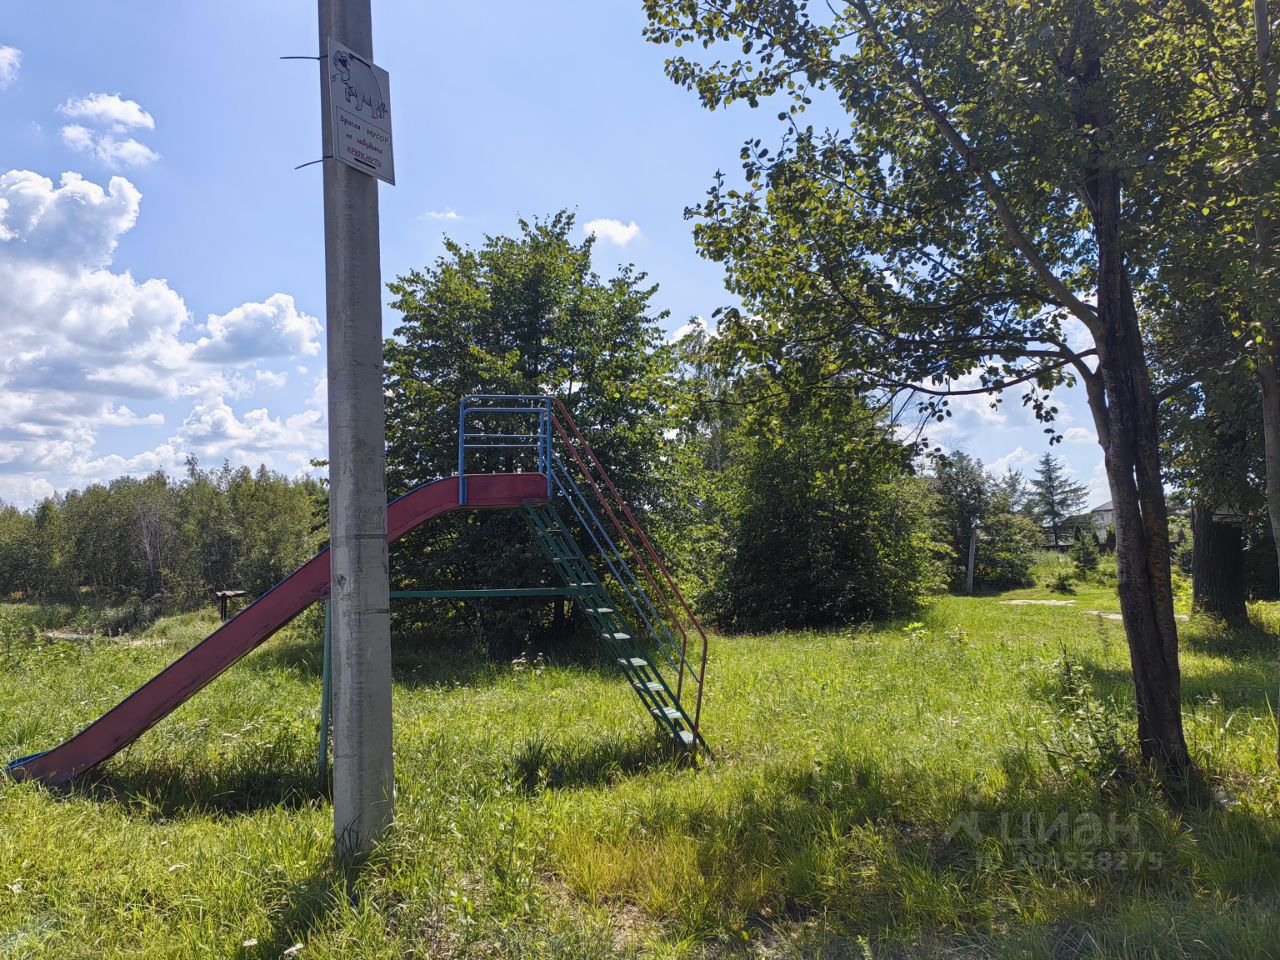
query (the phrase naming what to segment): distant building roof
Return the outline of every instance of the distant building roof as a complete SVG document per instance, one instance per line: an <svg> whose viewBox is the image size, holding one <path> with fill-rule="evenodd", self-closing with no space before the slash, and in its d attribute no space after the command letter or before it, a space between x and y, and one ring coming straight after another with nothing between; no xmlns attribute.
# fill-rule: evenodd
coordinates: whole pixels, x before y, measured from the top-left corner
<svg viewBox="0 0 1280 960"><path fill-rule="evenodd" d="M1099 506L1094 508L1089 512L1094 513L1110 512L1114 510L1113 501L1110 500Z"/></svg>

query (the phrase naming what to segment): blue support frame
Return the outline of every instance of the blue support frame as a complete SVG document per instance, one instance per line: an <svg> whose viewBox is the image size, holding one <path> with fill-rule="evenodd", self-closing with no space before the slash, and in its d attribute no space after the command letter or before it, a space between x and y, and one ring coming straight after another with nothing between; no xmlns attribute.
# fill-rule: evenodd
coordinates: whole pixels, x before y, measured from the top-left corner
<svg viewBox="0 0 1280 960"><path fill-rule="evenodd" d="M466 455L468 451L480 449L501 449L529 451L533 453L537 472L543 473L547 478L547 495L550 499L554 492L551 476L552 450L552 421L551 398L519 395L473 395L463 397L459 405L458 428L458 455L459 505L467 505L467 482ZM493 433L487 432L467 433L468 416L486 413L509 415L537 415L538 423L536 433Z"/></svg>

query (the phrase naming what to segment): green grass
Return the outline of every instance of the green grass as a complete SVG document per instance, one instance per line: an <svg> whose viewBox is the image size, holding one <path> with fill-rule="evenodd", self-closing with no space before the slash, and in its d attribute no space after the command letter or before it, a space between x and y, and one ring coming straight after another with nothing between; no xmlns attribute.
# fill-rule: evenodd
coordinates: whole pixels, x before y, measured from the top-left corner
<svg viewBox="0 0 1280 960"><path fill-rule="evenodd" d="M314 776L320 664L316 617L300 621L237 666L84 783L59 794L31 784L0 784L0 957L277 957L301 943L297 957L1044 957L1275 957L1280 949L1280 784L1276 763L1274 636L1258 631L1232 635L1196 619L1183 624L1187 737L1222 802L1192 813L1172 813L1134 765L1126 647L1120 624L1082 611L1117 609L1112 590L1083 585L1073 607L1011 606L1001 600L1064 597L1037 587L996 597L939 599L917 622L829 632L715 638L704 716L717 761L699 772L671 765L619 677L586 667L488 665L466 651L400 644L396 664L397 828L372 862L352 877L331 867L331 814ZM48 611L0 606L0 757L51 747L204 636L215 624L200 615L165 619L137 638L48 640ZM1276 622L1274 609L1257 608L1259 622Z"/></svg>

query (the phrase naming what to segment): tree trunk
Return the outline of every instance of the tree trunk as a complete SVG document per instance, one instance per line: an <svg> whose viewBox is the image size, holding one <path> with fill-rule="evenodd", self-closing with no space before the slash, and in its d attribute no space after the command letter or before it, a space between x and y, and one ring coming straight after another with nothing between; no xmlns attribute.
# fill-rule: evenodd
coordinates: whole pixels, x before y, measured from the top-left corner
<svg viewBox="0 0 1280 960"><path fill-rule="evenodd" d="M1191 766L1181 716L1178 640L1173 606L1167 508L1160 467L1156 407L1141 337L1134 298L1119 234L1121 211L1119 176L1101 164L1093 170L1084 188L1094 221L1099 254L1098 289L1098 385L1090 390L1090 404L1097 424L1114 508L1119 597L1134 679L1140 748L1144 759L1155 764L1168 789L1183 794Z"/></svg>
<svg viewBox="0 0 1280 960"><path fill-rule="evenodd" d="M1100 143L1093 144L1082 169L1081 195L1091 218L1098 259L1096 313L1092 327L1099 361L1093 381L1086 383L1113 500L1119 598L1134 680L1139 742L1143 758L1154 765L1171 795L1186 799L1191 765L1182 724L1178 640L1173 604L1167 508L1160 467L1157 413L1120 229L1123 217L1121 178L1115 160ZM1074 111L1080 129L1108 129L1112 122L1109 93L1102 69L1102 51L1093 28L1097 14L1090 5L1082 13L1083 39L1073 78L1077 80Z"/></svg>
<svg viewBox="0 0 1280 960"><path fill-rule="evenodd" d="M1194 607L1198 611L1233 625L1248 623L1244 582L1244 556L1242 531L1236 524L1215 520L1213 508L1196 505L1192 510L1193 555L1192 566Z"/></svg>
<svg viewBox="0 0 1280 960"><path fill-rule="evenodd" d="M1277 357L1280 346L1277 342L1277 332L1275 323L1266 322L1264 326L1263 342L1258 345L1256 366L1262 401L1262 421L1264 445L1265 491L1271 529L1277 552L1277 563L1280 568L1280 361ZM1259 230L1260 241L1266 232Z"/></svg>

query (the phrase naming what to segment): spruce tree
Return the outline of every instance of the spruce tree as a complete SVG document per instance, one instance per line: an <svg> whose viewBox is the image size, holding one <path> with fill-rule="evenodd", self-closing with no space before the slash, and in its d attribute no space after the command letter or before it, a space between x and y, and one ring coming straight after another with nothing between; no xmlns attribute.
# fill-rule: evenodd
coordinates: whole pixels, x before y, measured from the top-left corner
<svg viewBox="0 0 1280 960"><path fill-rule="evenodd" d="M1055 547L1061 547L1061 538L1066 522L1082 510L1089 492L1086 485L1072 481L1065 474L1062 463L1051 454L1046 452L1038 463L1035 477L1030 481L1032 489L1030 502L1036 519L1051 533Z"/></svg>

